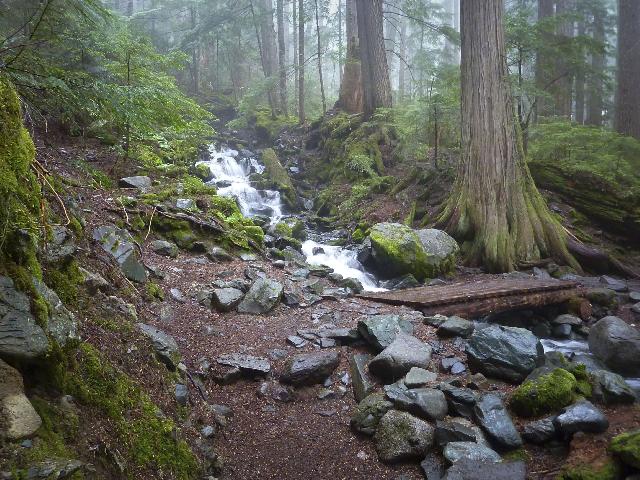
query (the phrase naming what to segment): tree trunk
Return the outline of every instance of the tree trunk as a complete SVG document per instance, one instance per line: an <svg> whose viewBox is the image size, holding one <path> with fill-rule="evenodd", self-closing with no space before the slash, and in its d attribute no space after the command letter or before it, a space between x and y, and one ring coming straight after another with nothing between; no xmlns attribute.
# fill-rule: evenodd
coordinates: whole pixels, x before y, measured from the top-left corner
<svg viewBox="0 0 640 480"><path fill-rule="evenodd" d="M588 107L587 111L586 124L597 126L601 126L603 122L603 99L604 95L603 86L603 78L606 60L606 56L605 43L606 39L605 34L605 21L606 10L602 7L593 9L593 37L595 41L601 44L601 48L597 52L593 52L591 61L592 71L588 83L588 98L587 103Z"/></svg>
<svg viewBox="0 0 640 480"><path fill-rule="evenodd" d="M406 65L405 65L407 54L406 36L407 34L407 24L406 20L402 17L400 17L401 26L400 29L400 57L405 60L399 63L398 80L398 97L399 101L403 101L405 94L405 71Z"/></svg>
<svg viewBox="0 0 640 480"><path fill-rule="evenodd" d="M360 44L363 91L363 109L365 118L369 118L378 107L392 107L392 101L388 68L384 46L383 27L383 17L382 0L356 0L357 10L358 33Z"/></svg>
<svg viewBox="0 0 640 480"><path fill-rule="evenodd" d="M343 23L342 4L342 0L338 0L338 35L339 69L339 83L341 87L343 80L343 54L344 56L343 47Z"/></svg>
<svg viewBox="0 0 640 480"><path fill-rule="evenodd" d="M346 0L345 9L345 19L347 46L347 51L342 84L341 82L339 97L335 107L343 110L348 113L359 113L363 111L363 101L362 78L357 17L356 0Z"/></svg>
<svg viewBox="0 0 640 480"><path fill-rule="evenodd" d="M194 45L192 49L192 79L193 83L192 88L195 95L199 93L200 74L199 69L199 56L198 39L194 39ZM195 30L197 23L197 14L198 16L197 7L193 4L190 9L191 24L191 28Z"/></svg>
<svg viewBox="0 0 640 480"><path fill-rule="evenodd" d="M551 257L561 264L567 263L580 268L567 251L565 235L560 225L554 220L536 187L529 172L520 143L520 132L515 121L505 50L503 22L504 0L461 0L462 44L461 74L462 102L462 149L457 178L451 195L437 222L462 243L466 261L471 265L483 265L491 272L512 271L521 263Z"/></svg>
<svg viewBox="0 0 640 480"><path fill-rule="evenodd" d="M299 68L298 57L298 31L297 8L297 0L292 0L292 25L293 51L294 81L294 96L298 95L299 89L299 76L298 72ZM296 115L298 115L298 102L294 101Z"/></svg>
<svg viewBox="0 0 640 480"><path fill-rule="evenodd" d="M571 115L572 99L573 74L567 61L563 56L557 56L556 63L555 81L552 87L555 101L555 115L570 119ZM557 34L558 40L564 43L569 42L573 35L573 22L570 20L564 20L558 25ZM572 0L556 0L556 15L567 15L575 11L575 2Z"/></svg>
<svg viewBox="0 0 640 480"><path fill-rule="evenodd" d="M536 57L535 77L536 87L541 91L545 91L549 88L553 69L553 60L549 58L546 52L542 48L538 50ZM541 117L548 116L553 114L553 106L550 100L543 95L538 95L535 100L536 106L536 115ZM554 0L538 0L538 22L543 21L554 15Z"/></svg>
<svg viewBox="0 0 640 480"><path fill-rule="evenodd" d="M281 113L288 117L286 80L286 58L285 41L284 18L283 0L276 0L278 32L278 46L279 74L279 85L280 107Z"/></svg>
<svg viewBox="0 0 640 480"><path fill-rule="evenodd" d="M305 120L304 97L304 65L305 61L304 56L304 23L305 25L304 16L304 0L298 0L298 51L298 83L299 87L298 94L298 115L300 124L304 124Z"/></svg>
<svg viewBox="0 0 640 480"><path fill-rule="evenodd" d="M394 69L395 56L396 48L396 41L397 27L395 24L395 18L391 19L387 18L385 22L385 44L390 81L392 77Z"/></svg>
<svg viewBox="0 0 640 480"><path fill-rule="evenodd" d="M585 71L583 66L579 66L575 76L575 103L576 107L575 120L580 125L584 124L585 116ZM585 36L585 25L583 21L578 22L578 36ZM583 61L585 60L581 54L581 56Z"/></svg>
<svg viewBox="0 0 640 480"><path fill-rule="evenodd" d="M325 96L323 75L322 68L321 36L320 34L319 15L318 0L314 0L315 12L316 29L317 41L317 60L321 98L323 112L323 116L326 112L326 100Z"/></svg>
<svg viewBox="0 0 640 480"><path fill-rule="evenodd" d="M640 0L618 0L618 47L616 104L615 129L618 133L640 139L640 43L639 39L640 33Z"/></svg>

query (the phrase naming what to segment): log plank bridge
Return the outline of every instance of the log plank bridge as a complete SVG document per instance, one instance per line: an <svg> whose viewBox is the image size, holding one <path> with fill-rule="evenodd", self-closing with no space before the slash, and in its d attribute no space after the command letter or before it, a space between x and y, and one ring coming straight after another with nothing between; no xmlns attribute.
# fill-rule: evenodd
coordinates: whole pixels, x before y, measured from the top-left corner
<svg viewBox="0 0 640 480"><path fill-rule="evenodd" d="M577 282L550 280L528 279L498 279L492 278L442 285L428 286L385 292L365 292L359 295L360 298L393 305L405 305L421 311L427 315L440 314L449 316L458 315L468 319L504 311L564 303L575 300L577 309L576 313L583 317L590 315L591 305L585 300L577 300L582 294Z"/></svg>

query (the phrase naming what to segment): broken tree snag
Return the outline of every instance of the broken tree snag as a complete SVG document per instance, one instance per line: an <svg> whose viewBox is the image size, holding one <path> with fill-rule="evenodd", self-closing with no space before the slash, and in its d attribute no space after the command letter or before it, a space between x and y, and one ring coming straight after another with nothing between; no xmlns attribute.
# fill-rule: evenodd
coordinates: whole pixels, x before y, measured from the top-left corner
<svg viewBox="0 0 640 480"><path fill-rule="evenodd" d="M524 279L520 280L506 279L487 279L445 285L421 287L398 291L359 294L361 298L383 303L409 306L426 314L458 315L468 318L472 318L514 309L535 308L553 304L561 304L581 295L576 283L552 280Z"/></svg>

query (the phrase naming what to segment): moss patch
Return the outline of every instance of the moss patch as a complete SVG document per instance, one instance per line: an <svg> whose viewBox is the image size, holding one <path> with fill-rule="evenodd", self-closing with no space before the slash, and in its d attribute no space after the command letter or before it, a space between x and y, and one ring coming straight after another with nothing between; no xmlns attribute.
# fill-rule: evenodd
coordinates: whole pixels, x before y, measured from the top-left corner
<svg viewBox="0 0 640 480"><path fill-rule="evenodd" d="M609 461L600 466L584 465L569 468L556 477L556 480L615 480L620 478L621 470L619 466L614 461Z"/></svg>
<svg viewBox="0 0 640 480"><path fill-rule="evenodd" d="M610 445L610 451L621 459L626 464L637 469L640 469L640 429L632 432L626 432L613 438Z"/></svg>
<svg viewBox="0 0 640 480"><path fill-rule="evenodd" d="M64 304L72 307L76 307L78 303L78 286L82 284L83 280L83 276L80 271L77 263L74 259L61 265L57 269L49 265L44 274L44 280L47 285L56 292Z"/></svg>
<svg viewBox="0 0 640 480"><path fill-rule="evenodd" d="M267 179L273 188L279 190L286 205L292 208L296 208L298 204L298 200L297 193L292 183L290 176L280 162L276 153L271 147L263 150L261 158L265 166L265 171L262 176Z"/></svg>
<svg viewBox="0 0 640 480"><path fill-rule="evenodd" d="M510 400L510 406L519 415L528 417L541 415L547 413L554 412L568 405L574 400L577 381L574 375L563 369L559 368L548 374L542 376L535 380L526 381L515 390Z"/></svg>

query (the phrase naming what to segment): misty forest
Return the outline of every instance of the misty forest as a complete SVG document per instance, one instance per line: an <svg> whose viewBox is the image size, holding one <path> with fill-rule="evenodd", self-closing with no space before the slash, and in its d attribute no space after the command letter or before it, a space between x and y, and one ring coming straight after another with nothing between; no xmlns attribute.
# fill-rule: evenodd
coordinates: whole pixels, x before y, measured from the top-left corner
<svg viewBox="0 0 640 480"><path fill-rule="evenodd" d="M332 480L636 480L640 478L640 0L0 0L0 480Z"/></svg>

